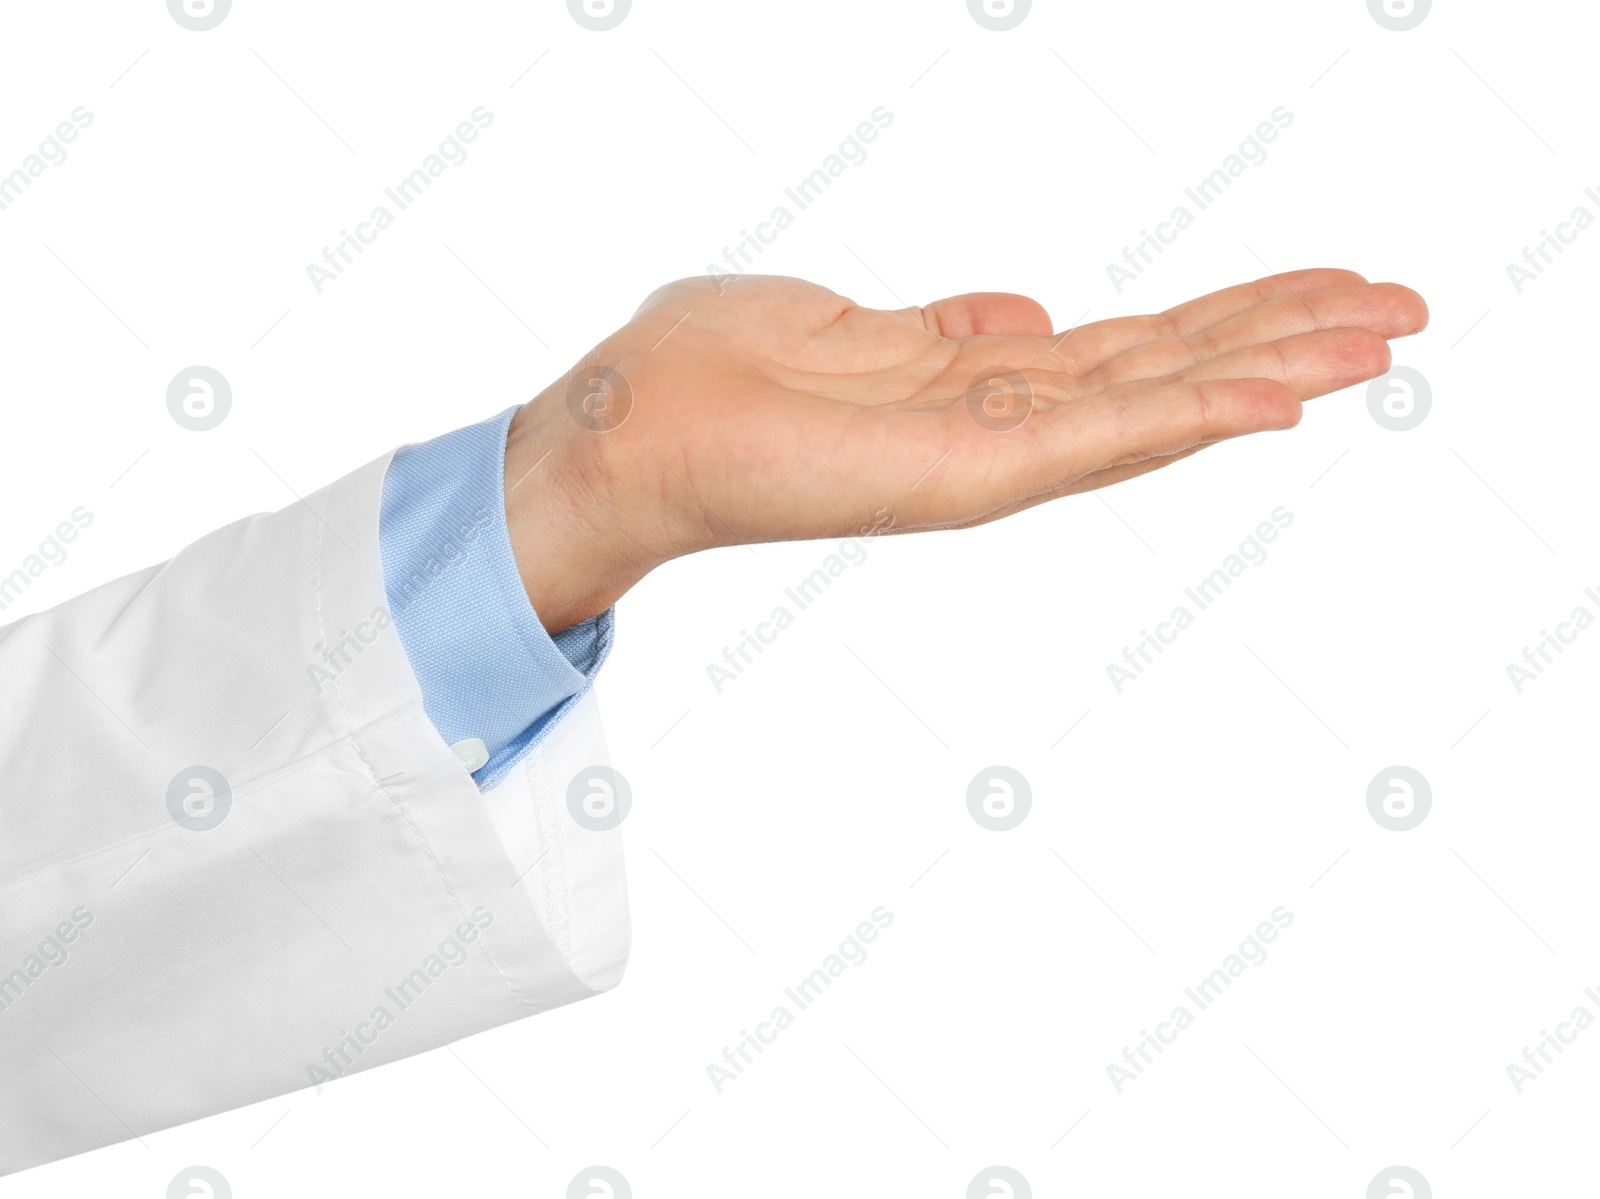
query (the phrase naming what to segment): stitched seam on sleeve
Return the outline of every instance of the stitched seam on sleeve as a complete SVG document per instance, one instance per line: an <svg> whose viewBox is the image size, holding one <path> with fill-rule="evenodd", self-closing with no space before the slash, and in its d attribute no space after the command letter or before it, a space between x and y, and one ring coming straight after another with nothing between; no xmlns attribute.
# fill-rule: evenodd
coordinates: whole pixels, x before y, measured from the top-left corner
<svg viewBox="0 0 1600 1199"><path fill-rule="evenodd" d="M572 959L572 917L569 866L565 836L546 755L542 749L536 749L529 757L525 772L541 843L549 846L541 864L541 877L545 895L548 931L570 968Z"/></svg>

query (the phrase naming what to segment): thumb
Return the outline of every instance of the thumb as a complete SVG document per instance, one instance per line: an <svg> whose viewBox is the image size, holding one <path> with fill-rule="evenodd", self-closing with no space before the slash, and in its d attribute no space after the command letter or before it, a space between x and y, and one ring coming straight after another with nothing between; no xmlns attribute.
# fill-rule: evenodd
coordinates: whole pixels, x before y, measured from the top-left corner
<svg viewBox="0 0 1600 1199"><path fill-rule="evenodd" d="M931 331L945 338L958 339L978 334L1013 336L1050 336L1054 330L1046 310L1036 300L1017 294L983 292L965 294L939 300L925 307L900 310L912 320L920 320Z"/></svg>

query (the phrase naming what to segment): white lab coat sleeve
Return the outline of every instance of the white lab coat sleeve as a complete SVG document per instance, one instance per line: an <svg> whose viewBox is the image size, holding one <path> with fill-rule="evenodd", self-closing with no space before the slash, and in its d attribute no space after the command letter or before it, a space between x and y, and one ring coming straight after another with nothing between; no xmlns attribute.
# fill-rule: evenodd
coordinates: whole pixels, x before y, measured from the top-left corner
<svg viewBox="0 0 1600 1199"><path fill-rule="evenodd" d="M629 945L618 832L581 828L568 808L568 788L605 757L591 693L495 789L483 794L425 716L419 687L387 615L377 536L386 456L281 512L248 518L204 537L164 564L111 583L0 631L0 1174L16 1171L396 1060L612 987L620 978Z"/></svg>

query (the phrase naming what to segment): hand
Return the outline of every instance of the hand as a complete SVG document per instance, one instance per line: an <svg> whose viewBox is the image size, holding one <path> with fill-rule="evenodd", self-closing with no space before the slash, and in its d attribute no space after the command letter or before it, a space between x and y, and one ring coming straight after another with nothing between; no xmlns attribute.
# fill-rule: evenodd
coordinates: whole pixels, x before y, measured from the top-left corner
<svg viewBox="0 0 1600 1199"><path fill-rule="evenodd" d="M680 280L654 292L630 321L519 412L510 429L506 461L507 511L513 546L534 607L551 632L596 615L658 564L701 549L753 542L971 526L1068 494L1102 487L1172 463L1222 439L1298 424L1303 401L1377 377L1390 366L1387 338L1415 333L1427 324L1427 306L1413 290L1320 268L1275 276L1225 289L1156 315L1106 320L1057 334L1039 303L1018 295L976 292L901 311L870 310L802 279L744 276L720 286L709 277Z"/></svg>

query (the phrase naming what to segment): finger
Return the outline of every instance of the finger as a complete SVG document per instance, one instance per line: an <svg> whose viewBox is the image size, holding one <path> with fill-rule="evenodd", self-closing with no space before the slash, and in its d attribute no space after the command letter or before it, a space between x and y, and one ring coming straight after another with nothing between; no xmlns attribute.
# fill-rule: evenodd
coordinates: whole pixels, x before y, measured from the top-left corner
<svg viewBox="0 0 1600 1199"><path fill-rule="evenodd" d="M940 527L956 529L972 527L993 522L1022 511L1067 496L1096 490L1158 470L1199 453L1212 443L1206 442L1171 455L1161 456L1092 472L1068 484L1051 488L1004 504L979 516L954 522ZM896 532L923 531L919 529L901 529Z"/></svg>
<svg viewBox="0 0 1600 1199"><path fill-rule="evenodd" d="M1162 313L1126 317L1097 322L1064 333L1055 347L1067 370L1082 374L1094 369L1113 356L1138 345L1168 337L1189 336L1271 299L1339 286L1359 286L1367 281L1354 272L1329 268L1316 268L1271 276L1221 290L1177 306Z"/></svg>
<svg viewBox="0 0 1600 1199"><path fill-rule="evenodd" d="M913 480L895 504L901 526L932 527L983 522L1032 498L1085 489L1096 472L1183 453L1209 443L1264 430L1292 427L1301 417L1301 402L1284 384L1262 378L1141 383L1086 397L1064 397L1056 375L1028 373L1029 401L1014 421L1003 411L981 416L966 402L951 404L938 412L856 409L856 435L839 443L861 442L862 452L843 468L854 479L864 474Z"/></svg>
<svg viewBox="0 0 1600 1199"><path fill-rule="evenodd" d="M1301 399L1285 384L1266 378L1234 378L1140 384L1064 403L1035 415L1034 438L1044 453L1035 453L1035 468L1050 473L1058 486L1068 484L1096 470L1178 453L1198 445L1267 430L1289 428L1298 423L1302 413Z"/></svg>
<svg viewBox="0 0 1600 1199"><path fill-rule="evenodd" d="M1388 343L1382 335L1360 327L1312 331L1226 353L1192 367L1180 376L1187 382L1229 378L1263 378L1282 383L1303 401L1376 378L1389 369L1392 357Z"/></svg>
<svg viewBox="0 0 1600 1199"><path fill-rule="evenodd" d="M1190 457L1217 443L1206 441L1173 454L1156 456L1141 461L1108 468L1092 473L1059 494L1064 495L1077 494L1102 488L1159 470Z"/></svg>
<svg viewBox="0 0 1600 1199"><path fill-rule="evenodd" d="M1172 376L1232 351L1320 329L1362 328L1386 338L1413 334L1426 324L1427 308L1418 293L1397 284L1383 283L1325 289L1273 299L1188 336L1177 336L1138 346L1108 360L1087 381L1111 386L1133 380Z"/></svg>
<svg viewBox="0 0 1600 1199"><path fill-rule="evenodd" d="M965 294L939 300L925 307L899 310L913 320L920 319L928 330L944 338L960 339L979 334L1049 337L1053 328L1047 312L1036 300L1017 294L982 292Z"/></svg>
<svg viewBox="0 0 1600 1199"><path fill-rule="evenodd" d="M1422 297L1410 288L1395 283L1379 283L1347 288L1333 288L1274 299L1197 333L1190 340L1198 340L1213 354L1314 329L1357 327L1368 329L1385 337L1399 337L1417 332L1426 325L1428 312Z"/></svg>

